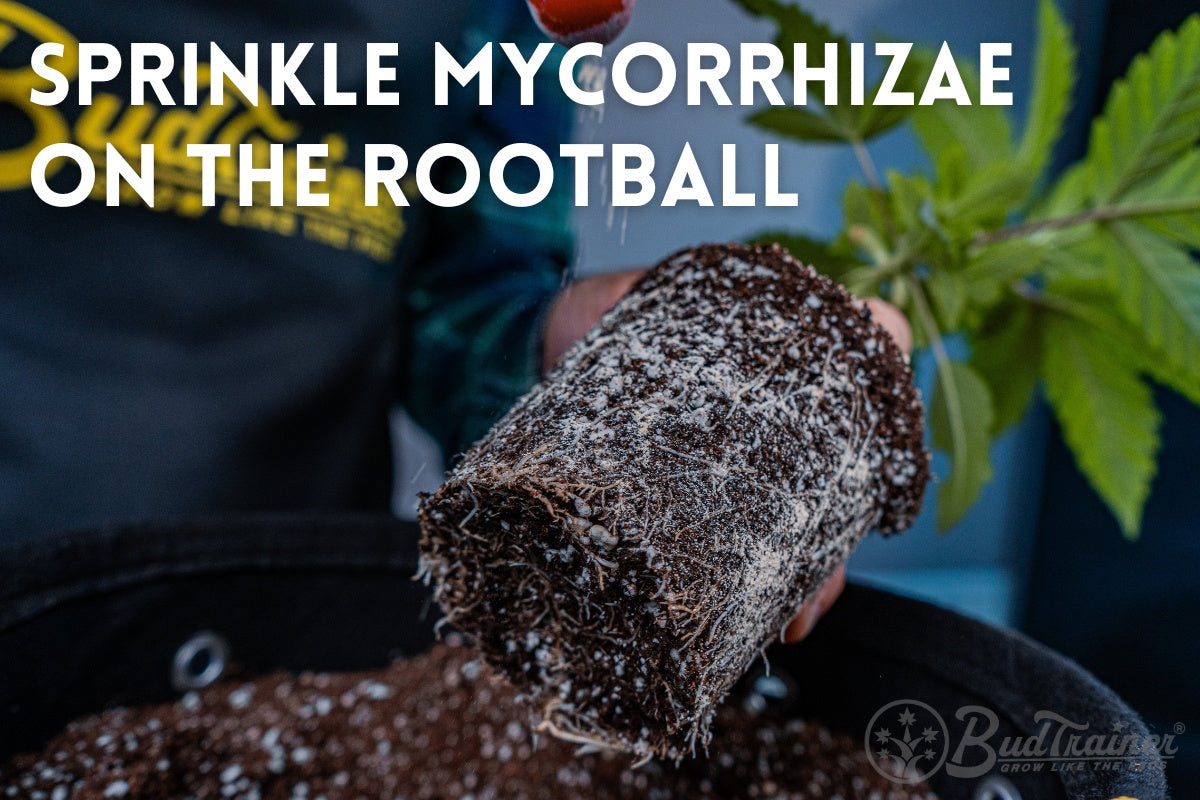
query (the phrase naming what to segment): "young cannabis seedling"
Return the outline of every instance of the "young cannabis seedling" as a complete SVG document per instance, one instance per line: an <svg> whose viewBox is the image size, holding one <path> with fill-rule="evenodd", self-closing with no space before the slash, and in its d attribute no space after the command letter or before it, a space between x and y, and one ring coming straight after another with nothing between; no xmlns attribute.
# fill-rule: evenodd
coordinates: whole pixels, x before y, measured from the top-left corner
<svg viewBox="0 0 1200 800"><path fill-rule="evenodd" d="M1027 119L1019 137L1006 109L944 102L915 107L823 106L810 96L808 106L769 108L750 118L760 128L803 141L843 142L853 148L865 176L845 189L843 228L830 242L774 230L755 239L779 242L859 295L881 295L900 307L912 323L917 345L931 349L938 372L930 412L934 446L948 453L952 467L939 487L939 525L947 528L963 516L990 477L989 443L1022 415L1039 383L1078 465L1130 538L1137 537L1160 446L1160 418L1150 383L1165 385L1200 405L1200 268L1193 254L1200 246L1200 13L1174 32L1164 32L1112 87L1102 114L1093 121L1087 155L1056 177L1046 174L1069 107L1075 76L1075 50L1068 27L1050 0L1042 0ZM776 21L781 50L803 41L818 62L825 42L838 42L840 58L849 60L849 43L801 9L775 0L735 0L743 8ZM878 171L865 144L903 122L910 124L932 164L931 172ZM910 59L898 90L924 87L933 53ZM970 353L963 361L950 358L945 342L950 335L962 336ZM839 64L839 82L849 82L850 67Z"/></svg>

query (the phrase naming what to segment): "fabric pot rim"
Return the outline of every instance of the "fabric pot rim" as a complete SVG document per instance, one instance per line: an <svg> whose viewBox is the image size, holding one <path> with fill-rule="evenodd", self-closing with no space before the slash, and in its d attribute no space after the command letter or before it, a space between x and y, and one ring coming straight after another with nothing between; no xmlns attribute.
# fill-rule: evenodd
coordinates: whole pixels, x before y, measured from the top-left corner
<svg viewBox="0 0 1200 800"><path fill-rule="evenodd" d="M114 705L163 701L179 696L177 658L188 646L204 648L208 633L228 646L219 675L244 677L276 670L357 670L379 667L398 656L419 652L430 644L437 615L424 586L412 580L417 565L415 525L386 515L328 514L324 515L272 515L150 522L91 530L0 549L0 571L7 577L0 589L0 759L38 747L70 719ZM928 780L943 798L975 798L997 776L1012 784L1022 798L1166 798L1165 777L1157 753L1140 758L1140 772L1130 759L1108 759L1122 768L1100 769L1078 757L1043 758L1040 771L1001 773L1005 758L981 775L962 777L1009 737L1031 737L1044 725L1047 713L1089 728L1084 735L1109 734L1116 724L1126 736L1149 736L1144 723L1120 698L1071 661L1017 633L992 627L932 605L853 584L804 644L771 646L765 655L773 678L766 699L869 743L890 706L926 705L946 727L946 756ZM978 738L993 719L997 729L983 741ZM209 641L208 660L221 651Z"/></svg>

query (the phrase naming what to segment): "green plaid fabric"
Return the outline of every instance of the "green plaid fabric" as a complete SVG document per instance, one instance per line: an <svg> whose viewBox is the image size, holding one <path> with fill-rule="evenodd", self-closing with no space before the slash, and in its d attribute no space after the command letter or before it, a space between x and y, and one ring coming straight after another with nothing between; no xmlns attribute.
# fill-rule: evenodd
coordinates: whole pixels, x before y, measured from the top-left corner
<svg viewBox="0 0 1200 800"><path fill-rule="evenodd" d="M407 271L403 300L401 400L412 416L439 441L447 458L456 455L481 436L538 379L544 318L563 280L572 250L568 214L572 189L570 175L557 158L558 145L569 137L574 110L557 85L558 47L539 72L535 106L520 106L519 81L498 44L515 41L527 56L543 39L522 2L499 2L473 3L472 28L466 33L464 53L475 54L485 42L494 42L495 78L493 105L484 108L473 102L462 108L459 141L473 149L486 177L473 202L458 209L429 209L421 254ZM511 142L530 142L550 153L558 171L552 196L534 208L518 209L499 203L485 183L493 154ZM510 187L518 191L535 186L537 177L529 159L516 159L506 172ZM444 176L451 187L457 176Z"/></svg>

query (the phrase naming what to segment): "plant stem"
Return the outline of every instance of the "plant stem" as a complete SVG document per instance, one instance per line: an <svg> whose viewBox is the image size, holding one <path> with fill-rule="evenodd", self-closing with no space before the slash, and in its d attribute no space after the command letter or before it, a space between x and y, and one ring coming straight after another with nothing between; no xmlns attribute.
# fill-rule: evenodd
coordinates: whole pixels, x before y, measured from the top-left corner
<svg viewBox="0 0 1200 800"><path fill-rule="evenodd" d="M867 182L872 201L876 203L880 214L884 221L885 232L889 239L893 239L897 236L896 226L886 189L872 157L864 142L858 138L847 137L846 141L851 147Z"/></svg>
<svg viewBox="0 0 1200 800"><path fill-rule="evenodd" d="M852 225L847 232L851 242L864 249L873 260L876 270L892 260L892 256L884 242L869 227L858 225Z"/></svg>
<svg viewBox="0 0 1200 800"><path fill-rule="evenodd" d="M892 254L885 260L877 264L876 268L881 276L893 277L900 274L904 269L915 265L915 260L922 252L932 236L928 231L924 231L914 239L910 239L900 250Z"/></svg>
<svg viewBox="0 0 1200 800"><path fill-rule="evenodd" d="M1076 316L1080 305L1066 299L1049 295L1035 287L1027 280L1019 280L1010 287L1015 294L1034 306L1047 311Z"/></svg>
<svg viewBox="0 0 1200 800"><path fill-rule="evenodd" d="M1200 197L1191 197L1138 204L1103 206L1053 218L1028 222L977 235L972 240L972 246L981 247L1047 231L1058 230L1094 222L1102 222L1134 217L1200 211Z"/></svg>
<svg viewBox="0 0 1200 800"><path fill-rule="evenodd" d="M930 346L941 369L943 364L949 365L950 360L930 305L920 281L910 276L905 276L905 282L908 284L913 297L917 318L930 341Z"/></svg>
<svg viewBox="0 0 1200 800"><path fill-rule="evenodd" d="M950 360L930 305L919 280L907 275L905 281L909 287L917 317L929 340L931 349L937 362L939 382L945 394L946 404L950 425L954 452L953 456L955 464L965 464L967 455L965 451L966 431L963 419L962 400L958 392L958 388L950 377Z"/></svg>
<svg viewBox="0 0 1200 800"><path fill-rule="evenodd" d="M883 186L877 169L871 156L864 143L858 139L854 139L849 142L870 187L877 192L883 192Z"/></svg>

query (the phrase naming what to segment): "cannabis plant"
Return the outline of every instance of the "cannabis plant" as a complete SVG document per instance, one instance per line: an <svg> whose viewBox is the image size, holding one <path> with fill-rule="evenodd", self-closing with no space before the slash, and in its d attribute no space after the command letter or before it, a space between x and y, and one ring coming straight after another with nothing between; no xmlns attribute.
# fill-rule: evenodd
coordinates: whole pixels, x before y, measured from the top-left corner
<svg viewBox="0 0 1200 800"><path fill-rule="evenodd" d="M902 309L913 327L917 345L930 348L938 370L930 410L933 445L950 456L951 469L939 486L939 523L944 529L962 517L991 475L989 443L1022 416L1039 383L1079 467L1130 537L1137 537L1160 446L1160 418L1150 383L1164 384L1200 404L1200 267L1193 255L1200 245L1200 15L1194 15L1177 31L1163 33L1112 88L1102 113L1092 124L1086 156L1056 176L1047 173L1067 113L1075 76L1075 50L1068 27L1050 0L1040 4L1028 115L1019 135L1005 107L945 103L914 107L822 106L811 96L806 106L769 108L751 117L753 125L803 141L843 142L854 150L865 176L845 188L843 230L829 242L778 230L755 237L778 242L861 295L883 295ZM846 40L799 8L772 0L736 0L743 8L776 21L781 50L803 41L819 63L824 42L837 42L839 55L849 52ZM928 172L878 171L865 145L869 140L903 123L909 124L929 157ZM922 87L933 57L928 51L905 67L900 89ZM945 342L951 335L966 342L966 359L952 358ZM841 63L838 78L845 81L851 70Z"/></svg>

